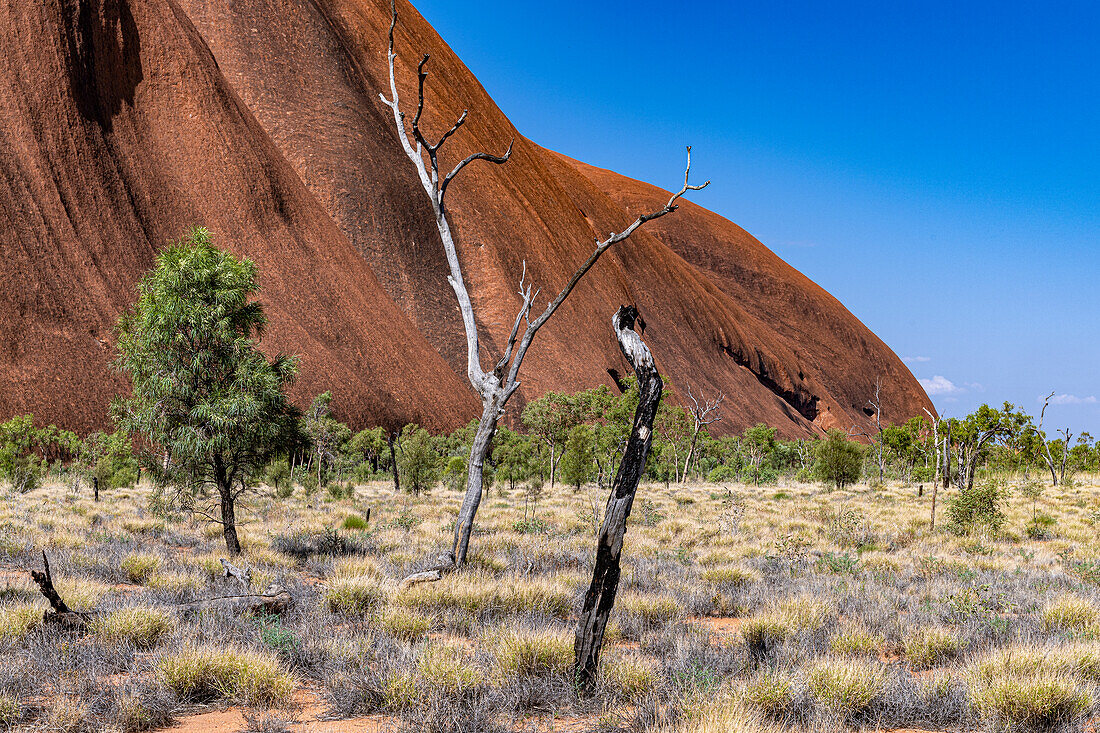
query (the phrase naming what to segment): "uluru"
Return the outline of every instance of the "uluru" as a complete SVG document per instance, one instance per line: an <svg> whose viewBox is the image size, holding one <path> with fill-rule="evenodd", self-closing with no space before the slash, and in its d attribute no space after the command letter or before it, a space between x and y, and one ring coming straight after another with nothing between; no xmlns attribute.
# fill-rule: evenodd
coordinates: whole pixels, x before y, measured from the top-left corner
<svg viewBox="0 0 1100 733"><path fill-rule="evenodd" d="M135 286L161 249L192 225L206 226L220 245L256 261L270 324L262 348L302 355L296 401L332 389L341 418L356 426L416 423L447 430L475 418L480 407L465 378L465 339L431 210L378 93L388 88L386 55L390 0L39 0L30 3L7 0L0 9L6 51L0 58L0 238L0 415L32 412L42 420L84 431L106 427L109 402L127 387L114 368L114 323L135 298ZM648 323L645 336L660 369L675 387L727 395L723 432L766 422L790 438L872 424L876 415L866 407L879 383L883 418L896 423L933 408L923 389L898 357L843 305L735 224L688 201L607 253L536 340L526 362L515 405L545 392L614 384L614 375L629 371L607 323L619 304L636 304ZM467 108L470 119L446 151L452 163L477 150L501 151L514 139L514 153L507 165L471 167L450 194L451 215L487 353L499 352L521 302L517 290L521 271L545 293L555 292L591 251L593 241L668 199L666 191L566 157L526 139L424 17L402 0L396 38L402 95L415 99L416 65L423 53L433 58L424 126L438 136Z"/></svg>

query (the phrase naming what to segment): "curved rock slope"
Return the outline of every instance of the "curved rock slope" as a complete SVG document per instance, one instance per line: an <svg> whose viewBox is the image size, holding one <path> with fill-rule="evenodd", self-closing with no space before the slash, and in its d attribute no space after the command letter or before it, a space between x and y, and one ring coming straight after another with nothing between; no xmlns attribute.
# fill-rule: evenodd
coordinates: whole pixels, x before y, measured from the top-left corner
<svg viewBox="0 0 1100 733"><path fill-rule="evenodd" d="M134 286L162 246L193 224L208 226L222 245L257 261L271 323L264 347L303 355L297 400L332 388L343 418L356 425L418 422L437 429L454 427L477 415L476 401L465 382L464 342L431 213L377 94L388 86L385 63L389 0L2 0L0 23L7 41L0 63L0 210L0 416L29 410L48 420L86 430L106 426L106 406L126 385L111 369L116 316L134 299ZM620 303L636 302L648 321L646 339L674 385L727 394L723 431L766 421L792 437L871 421L862 407L881 378L885 419L901 421L932 405L902 362L844 307L734 224L689 203L605 256L534 344L514 408L548 389L577 390L627 371L609 330L609 317ZM554 292L590 251L594 236L622 226L666 192L568 159L524 139L433 29L407 2L399 2L398 63L405 99L414 98L415 64L424 52L432 55L426 127L440 133L467 107L471 119L446 150L443 166L476 149L499 151L515 136L516 153L506 166L471 166L451 189L452 216L487 350L495 353L518 308L517 279L524 263L544 293Z"/></svg>

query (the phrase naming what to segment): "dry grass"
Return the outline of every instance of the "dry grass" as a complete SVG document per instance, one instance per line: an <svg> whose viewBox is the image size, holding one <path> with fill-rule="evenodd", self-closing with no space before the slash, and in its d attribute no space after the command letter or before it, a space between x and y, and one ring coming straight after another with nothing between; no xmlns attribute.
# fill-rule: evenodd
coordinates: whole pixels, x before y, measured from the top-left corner
<svg viewBox="0 0 1100 733"><path fill-rule="evenodd" d="M1042 542L1026 537L1031 504L1014 495L1002 536L961 538L928 526L929 496L898 485L826 491L814 485L643 487L626 538L620 592L608 631L595 698L578 698L572 687L573 625L592 559L591 504L604 498L595 488L544 490L532 524L523 493L494 489L482 504L468 567L437 582L399 590L399 579L433 561L448 543L460 495L440 488L421 498L395 497L385 482L358 487L353 498L333 500L323 491L279 500L266 491L242 504L244 557L258 588L272 581L290 589L297 602L282 618L242 618L219 612L184 618L167 610L175 603L236 592L217 560L225 556L217 528L182 514L154 518L148 511L149 487L106 493L98 505L56 484L0 502L0 622L0 725L46 730L135 730L164 723L171 710L208 702L267 707L286 705L303 684L319 691L335 717L383 713L399 728L422 730L527 730L534 718L551 714L590 721L592 728L689 733L792 733L805 730L1075 730L1100 709L1100 491L1088 482L1044 494L1041 509L1057 519L1057 538ZM96 612L91 634L80 639L40 623L45 605L25 576L46 547L60 592L73 607ZM353 548L345 555L283 553L286 537L336 537ZM725 487L738 495L738 514L731 515Z"/></svg>

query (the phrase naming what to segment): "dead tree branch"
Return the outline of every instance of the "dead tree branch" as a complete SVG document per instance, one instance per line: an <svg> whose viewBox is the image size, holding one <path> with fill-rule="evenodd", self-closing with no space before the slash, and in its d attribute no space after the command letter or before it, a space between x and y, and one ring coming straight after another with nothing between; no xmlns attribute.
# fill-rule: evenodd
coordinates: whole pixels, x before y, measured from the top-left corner
<svg viewBox="0 0 1100 733"><path fill-rule="evenodd" d="M401 107L396 76L395 33L398 19L395 0L391 0L391 22L389 32L388 62L390 95L380 94L381 100L392 112L400 144L415 169L432 208L448 265L448 282L455 294L461 315L467 344L467 378L482 400L483 410L470 450L466 494L456 522L454 539L455 567L464 565L475 515L482 497L484 464L499 420L510 398L520 386L519 371L536 334L557 311L582 278L611 246L628 239L641 225L677 210L677 201L688 192L704 189L709 183L690 185L690 146L683 185L662 208L639 216L623 230L596 242L594 251L576 270L559 293L533 321L530 317L539 291L526 284L526 262L520 281L521 304L502 355L489 372L482 367L477 320L465 280L447 213L446 195L450 185L469 164L480 161L502 166L512 158L515 141L514 136L503 156L479 151L466 157L441 178L439 156L441 148L468 122L468 110L434 143L429 142L421 127L424 114L428 56L424 56L418 64L417 105L410 129Z"/></svg>

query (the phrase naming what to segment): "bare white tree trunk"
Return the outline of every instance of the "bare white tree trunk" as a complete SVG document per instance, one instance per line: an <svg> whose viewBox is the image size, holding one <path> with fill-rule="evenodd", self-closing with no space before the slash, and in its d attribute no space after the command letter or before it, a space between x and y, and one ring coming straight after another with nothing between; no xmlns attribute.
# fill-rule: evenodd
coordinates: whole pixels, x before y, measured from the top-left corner
<svg viewBox="0 0 1100 733"><path fill-rule="evenodd" d="M935 529L935 523L936 507L940 477L940 451L938 431L938 420L926 407L924 410L929 417L934 431L934 441L933 451L935 454L935 465L933 487L931 504L930 527L931 531Z"/></svg>
<svg viewBox="0 0 1100 733"><path fill-rule="evenodd" d="M1056 487L1059 483L1059 479L1056 470L1056 465L1050 450L1049 443L1043 430L1043 426L1045 419L1045 412L1049 405L1050 400L1054 397L1055 392L1053 392L1045 399L1041 414L1040 421L1037 430L1037 434L1042 444L1044 451L1043 457L1046 462L1052 478L1052 485Z"/></svg>
<svg viewBox="0 0 1100 733"><path fill-rule="evenodd" d="M474 519L483 494L483 470L499 420L510 398L519 387L519 370L536 333L551 318L581 279L611 246L627 239L643 224L676 210L678 200L690 190L700 190L710 183L690 186L690 146L683 187L659 210L640 216L625 229L596 242L594 252L575 271L565 286L536 319L530 319L539 291L526 283L526 263L519 281L520 305L502 356L489 372L482 367L477 322L472 302L466 287L459 257L447 215L446 194L449 186L466 166L478 160L501 165L510 159L514 142L502 156L475 153L458 162L449 174L441 177L438 156L440 149L467 121L468 114L465 110L455 124L434 143L427 141L419 125L424 111L424 93L428 56L424 56L418 65L418 96L416 112L411 124L412 140L406 125L406 117L400 106L395 69L394 35L397 24L396 0L391 0L392 19L389 34L388 64L391 98L380 95L383 102L392 110L399 139L406 154L414 166L431 204L449 268L448 281L454 292L461 312L467 344L467 375L472 388L481 396L483 408L468 462L467 491L456 522L454 544L456 568L465 562Z"/></svg>
<svg viewBox="0 0 1100 733"><path fill-rule="evenodd" d="M689 385L687 391L692 404L688 407L693 420L693 433L682 473L680 479L680 485L685 484L697 443L698 438L702 428L721 420L717 412L724 399L724 395L720 391L714 400L709 400L700 395L702 402L693 394Z"/></svg>

